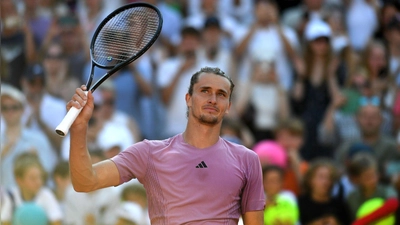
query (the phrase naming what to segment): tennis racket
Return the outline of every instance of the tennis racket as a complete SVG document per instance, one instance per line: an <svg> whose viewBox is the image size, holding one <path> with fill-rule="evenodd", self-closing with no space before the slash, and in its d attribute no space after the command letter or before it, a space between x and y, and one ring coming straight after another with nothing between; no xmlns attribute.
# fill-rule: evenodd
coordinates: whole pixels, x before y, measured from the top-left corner
<svg viewBox="0 0 400 225"><path fill-rule="evenodd" d="M104 19L97 28L92 38L90 46L90 54L92 63L89 77L86 84L87 90L94 92L98 86L118 70L137 59L149 49L156 40L161 32L163 20L160 12L155 6L144 3L132 3L121 7L115 10ZM56 133L64 138L68 132L70 127L83 108L79 109L72 107L61 122L56 128ZM95 66L100 68L109 69L92 87Z"/></svg>

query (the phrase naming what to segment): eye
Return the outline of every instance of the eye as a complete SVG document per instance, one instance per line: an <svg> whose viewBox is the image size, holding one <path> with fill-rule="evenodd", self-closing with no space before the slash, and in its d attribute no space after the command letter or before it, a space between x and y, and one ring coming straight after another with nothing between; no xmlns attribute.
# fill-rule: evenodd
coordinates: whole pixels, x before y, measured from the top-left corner
<svg viewBox="0 0 400 225"><path fill-rule="evenodd" d="M226 93L220 92L222 93L218 93L218 96L225 97L227 96Z"/></svg>
<svg viewBox="0 0 400 225"><path fill-rule="evenodd" d="M207 93L210 92L206 89L202 89L201 92L203 93Z"/></svg>

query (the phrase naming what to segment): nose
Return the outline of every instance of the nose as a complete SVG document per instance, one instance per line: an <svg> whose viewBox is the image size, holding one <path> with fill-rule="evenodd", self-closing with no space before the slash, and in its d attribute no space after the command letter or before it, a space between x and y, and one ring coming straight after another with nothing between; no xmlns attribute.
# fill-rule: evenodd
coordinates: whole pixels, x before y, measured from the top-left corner
<svg viewBox="0 0 400 225"><path fill-rule="evenodd" d="M211 94L208 101L210 104L216 104L216 102L217 98L215 94Z"/></svg>

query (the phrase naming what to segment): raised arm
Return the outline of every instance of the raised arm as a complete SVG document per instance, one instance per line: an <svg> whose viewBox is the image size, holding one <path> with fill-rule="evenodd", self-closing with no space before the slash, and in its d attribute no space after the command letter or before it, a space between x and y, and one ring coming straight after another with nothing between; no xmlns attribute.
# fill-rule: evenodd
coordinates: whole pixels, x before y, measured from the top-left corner
<svg viewBox="0 0 400 225"><path fill-rule="evenodd" d="M79 192L90 192L104 187L115 186L119 184L119 172L115 164L110 160L106 160L92 165L91 159L87 147L87 142L86 138L87 134L88 122L92 115L93 109L94 108L93 97L89 90L87 97L85 94L86 87L83 86L77 89L71 101L68 102L67 107L68 111L72 106L78 108L84 107L81 112L72 125L70 129L70 155L69 159L71 179L74 189Z"/></svg>

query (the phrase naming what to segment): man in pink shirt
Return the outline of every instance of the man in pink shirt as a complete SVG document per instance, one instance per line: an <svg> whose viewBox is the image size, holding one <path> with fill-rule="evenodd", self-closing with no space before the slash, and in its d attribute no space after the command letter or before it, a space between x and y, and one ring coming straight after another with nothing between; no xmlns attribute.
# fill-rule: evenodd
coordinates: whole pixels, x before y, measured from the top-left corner
<svg viewBox="0 0 400 225"><path fill-rule="evenodd" d="M149 213L152 224L228 224L237 224L241 215L245 225L263 225L264 198L261 169L258 157L254 152L242 146L227 141L219 137L222 119L229 110L231 105L231 96L234 85L229 77L224 74L220 69L205 67L192 76L188 92L185 97L187 106L188 123L185 132L165 140L155 141L144 140L131 146L113 158L103 161L92 166L86 144L86 139L88 123L93 111L93 97L90 91L87 97L84 93L85 85L78 89L72 99L67 105L68 109L73 106L79 108L83 107L82 111L71 127L71 140L70 159L71 177L73 185L76 191L87 192L106 187L119 185L136 177L145 187L148 195Z"/></svg>

